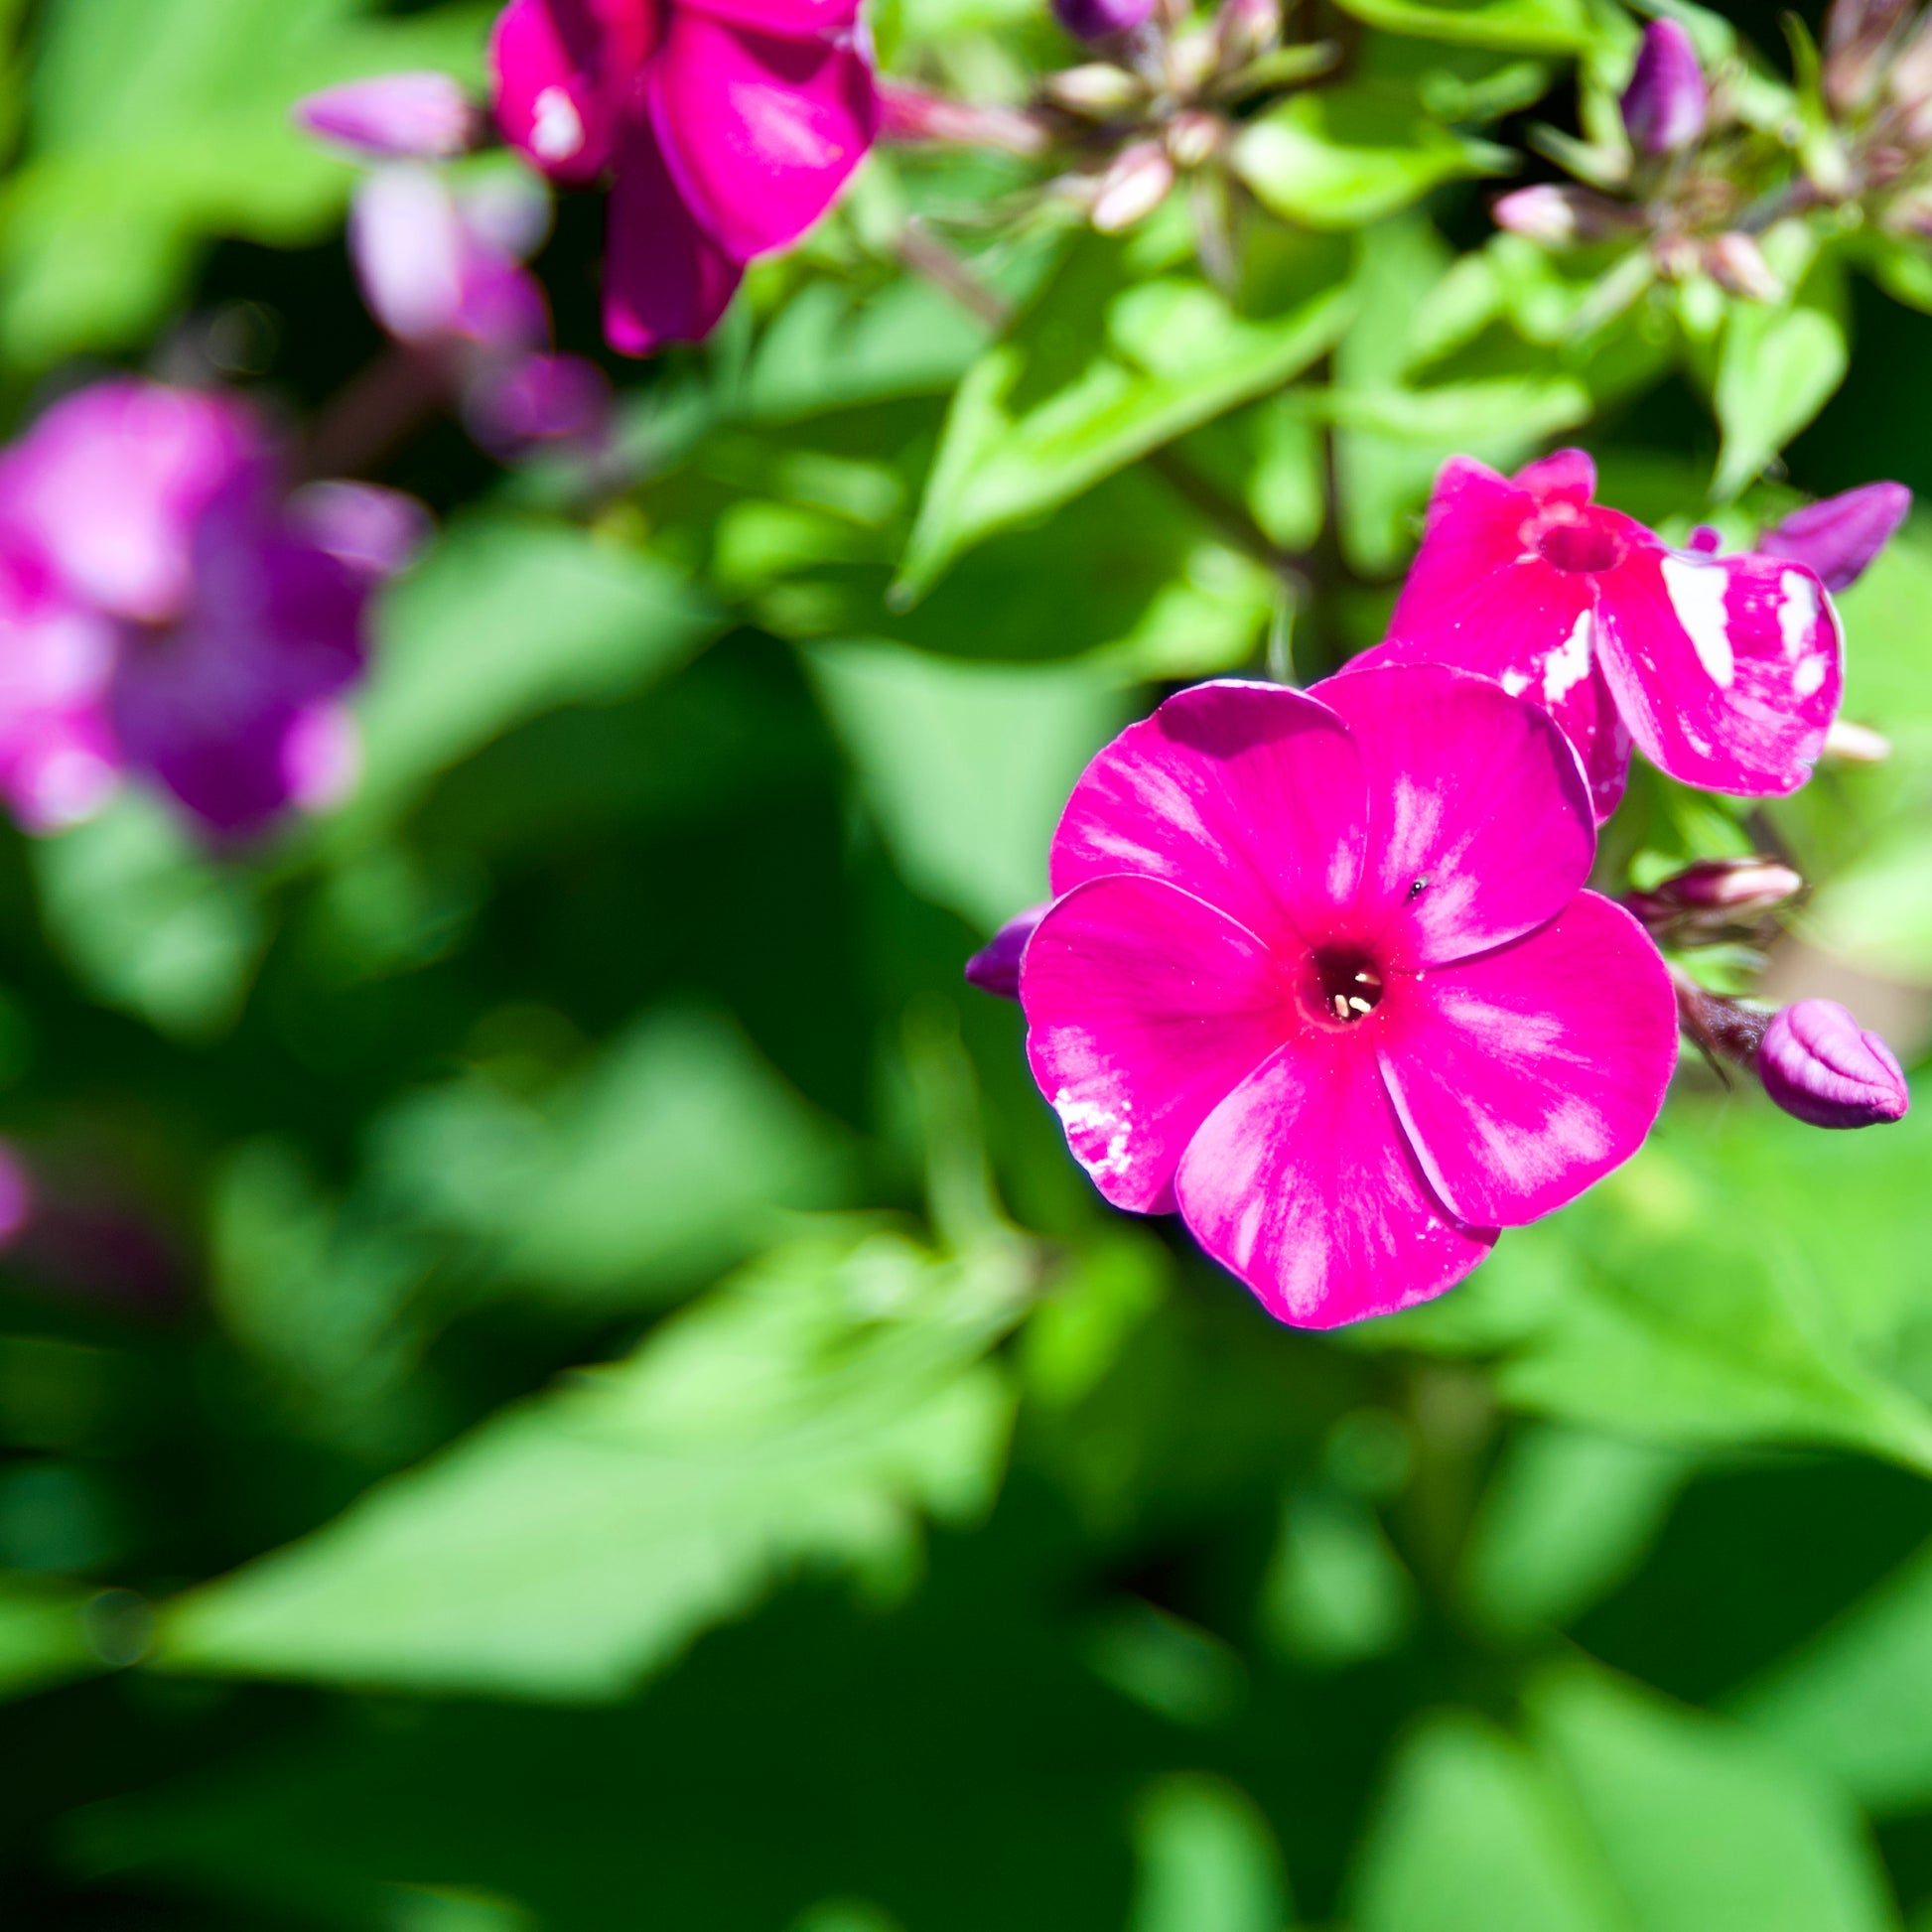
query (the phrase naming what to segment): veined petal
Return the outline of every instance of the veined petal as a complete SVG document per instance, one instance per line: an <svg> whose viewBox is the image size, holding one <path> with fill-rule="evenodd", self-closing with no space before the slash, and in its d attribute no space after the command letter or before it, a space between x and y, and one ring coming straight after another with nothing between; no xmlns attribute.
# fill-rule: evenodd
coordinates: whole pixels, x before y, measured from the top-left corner
<svg viewBox="0 0 1932 1932"><path fill-rule="evenodd" d="M1180 1163L1174 1187L1183 1217L1206 1251L1243 1281L1277 1318L1300 1326L1324 1327L1394 1311L1441 1294L1484 1259L1496 1234L1452 1220L1431 1193L1380 1078L1373 1048L1358 1033L1310 1036L1280 1050L1223 1100L1190 1141Z"/></svg>
<svg viewBox="0 0 1932 1932"><path fill-rule="evenodd" d="M1587 575L1561 571L1532 555L1520 557L1487 579L1427 608L1404 598L1408 625L1345 667L1351 672L1404 663L1450 663L1496 680L1507 692L1529 698L1556 720L1582 759L1597 823L1607 820L1620 800L1627 780L1631 741L1594 656L1595 598Z"/></svg>
<svg viewBox="0 0 1932 1932"><path fill-rule="evenodd" d="M1130 872L1165 879L1205 899L1265 938L1319 936L1357 892L1363 866L1365 795L1361 757L1335 712L1307 694L1268 684L1220 679L1179 693L1099 752L1075 786L1053 840L1049 875L1056 895L1105 873Z"/></svg>
<svg viewBox="0 0 1932 1932"><path fill-rule="evenodd" d="M1200 1123L1285 1037L1290 990L1279 964L1257 936L1203 900L1159 880L1117 874L1090 881L1055 902L1034 932L1021 969L1021 997L1029 1024L1028 1051L1035 1077L1066 1130L1069 1147L1109 1201L1135 1211L1171 1211L1174 1168Z"/></svg>
<svg viewBox="0 0 1932 1932"><path fill-rule="evenodd" d="M1797 563L1755 555L1718 557L1635 546L1617 569L1600 578L1598 653L1607 682L1639 748L1663 770L1687 784L1742 795L1785 794L1807 780L1843 692L1842 643L1837 617L1817 577Z"/></svg>
<svg viewBox="0 0 1932 1932"><path fill-rule="evenodd" d="M1390 1095L1434 1191L1461 1218L1486 1224L1521 1225L1563 1205L1635 1153L1658 1115L1676 1059L1677 1018L1668 973L1655 946L1630 915L1606 899L1586 891L1550 924L1497 951L1390 984L1377 1012L1376 1044Z"/></svg>
<svg viewBox="0 0 1932 1932"><path fill-rule="evenodd" d="M649 123L640 117L625 130L609 210L603 325L612 346L623 353L647 356L668 343L700 342L721 319L742 279L742 269L719 249L687 207L670 178Z"/></svg>
<svg viewBox="0 0 1932 1932"><path fill-rule="evenodd" d="M1392 666L1329 678L1312 693L1344 719L1363 759L1368 796L1367 863L1358 904L1364 933L1375 935L1381 958L1401 971L1437 966L1504 944L1552 918L1584 885L1595 855L1594 819L1581 766L1567 738L1542 710L1479 675L1438 666Z"/></svg>
<svg viewBox="0 0 1932 1932"><path fill-rule="evenodd" d="M819 218L871 144L878 126L879 106L868 66L854 46L755 33L690 11L674 14L665 45L650 65L647 88L651 119L677 189L702 225L728 256L740 262L792 242Z"/></svg>

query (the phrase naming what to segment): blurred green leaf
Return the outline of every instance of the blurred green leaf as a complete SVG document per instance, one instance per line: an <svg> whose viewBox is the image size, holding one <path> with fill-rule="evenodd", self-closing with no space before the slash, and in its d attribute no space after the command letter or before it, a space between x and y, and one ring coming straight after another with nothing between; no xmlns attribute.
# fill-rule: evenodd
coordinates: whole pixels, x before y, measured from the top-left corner
<svg viewBox="0 0 1932 1932"><path fill-rule="evenodd" d="M1811 422L1845 377L1850 359L1844 325L1828 307L1807 297L1793 306L1731 301L1718 366L1714 402L1724 441L1711 492L1717 501L1727 501L1756 477L1793 436Z"/></svg>
<svg viewBox="0 0 1932 1932"><path fill-rule="evenodd" d="M1509 162L1505 152L1456 134L1427 118L1414 96L1344 85L1301 92L1244 126L1232 150L1231 166L1258 198L1276 213L1309 226L1344 230L1367 225L1405 207L1448 179L1497 172Z"/></svg>
<svg viewBox="0 0 1932 1932"><path fill-rule="evenodd" d="M174 1035L193 1040L217 1035L233 1025L269 933L252 876L202 853L170 811L151 796L130 789L92 820L33 844L31 850L48 933L95 998Z"/></svg>
<svg viewBox="0 0 1932 1932"><path fill-rule="evenodd" d="M895 591L907 604L926 594L961 553L996 531L1034 519L1215 416L1285 383L1333 345L1351 317L1349 294L1333 287L1311 295L1282 316L1256 321L1238 315L1205 283L1173 275L1119 288L1112 275L1116 257L1095 247L1073 255L1035 309L968 370L955 395Z"/></svg>
<svg viewBox="0 0 1932 1932"><path fill-rule="evenodd" d="M343 816L337 837L351 841L407 810L441 771L471 755L521 721L562 704L610 702L628 695L679 664L720 621L697 594L667 565L572 526L484 512L456 522L422 565L396 586L383 603L374 672L356 702L367 761L360 790Z"/></svg>
<svg viewBox="0 0 1932 1932"><path fill-rule="evenodd" d="M1600 31L1584 0L1347 0L1346 10L1368 24L1389 32L1506 51L1560 54L1582 53L1591 48Z"/></svg>
<svg viewBox="0 0 1932 1932"><path fill-rule="evenodd" d="M308 91L362 74L410 67L441 67L478 81L488 7L466 3L400 22L371 19L367 0L63 0L45 11L32 90L27 158L0 200L0 336L11 358L37 366L79 348L122 345L156 322L187 278L197 246L207 236L230 235L283 244L317 239L340 211L353 178L350 169L289 123L289 107Z"/></svg>
<svg viewBox="0 0 1932 1932"><path fill-rule="evenodd" d="M881 643L855 642L813 646L807 659L834 724L851 754L888 848L913 889L991 931L1013 913L1045 897L1048 844L1069 790L1088 759L1125 720L1126 698L1094 665L999 665L938 658Z"/></svg>
<svg viewBox="0 0 1932 1932"><path fill-rule="evenodd" d="M317 1535L189 1594L165 1611L155 1659L170 1669L567 1699L614 1698L676 1655L702 1627L750 1608L776 1584L803 1570L853 1570L891 1581L914 1554L919 1512L968 1521L986 1509L998 1480L1010 1410L1007 1387L985 1353L1020 1313L1029 1264L1024 1248L1001 1241L954 1260L938 1260L896 1233L806 1239L771 1256L653 1333L632 1356L505 1412L430 1463L382 1485Z"/></svg>
<svg viewBox="0 0 1932 1932"><path fill-rule="evenodd" d="M1285 1510L1279 1543L1263 1586L1261 1611L1265 1631L1285 1653L1320 1668L1334 1668L1390 1653L1409 1635L1417 1610L1415 1587L1373 1513L1356 1500L1325 1489L1291 1497Z"/></svg>
<svg viewBox="0 0 1932 1932"><path fill-rule="evenodd" d="M100 1593L92 1587L42 1577L0 1572L0 1702L100 1672L109 1665L90 1633L86 1609Z"/></svg>
<svg viewBox="0 0 1932 1932"><path fill-rule="evenodd" d="M1140 1806L1135 1832L1139 1876L1127 1932L1278 1932L1293 1917L1279 1852L1265 1818L1243 1792L1221 1778L1183 1774L1163 1781Z"/></svg>

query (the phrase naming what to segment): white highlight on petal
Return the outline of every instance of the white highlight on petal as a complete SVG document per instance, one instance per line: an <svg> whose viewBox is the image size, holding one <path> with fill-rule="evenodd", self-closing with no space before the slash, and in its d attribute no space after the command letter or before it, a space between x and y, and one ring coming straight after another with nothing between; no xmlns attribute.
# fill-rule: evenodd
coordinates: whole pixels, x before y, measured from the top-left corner
<svg viewBox="0 0 1932 1932"><path fill-rule="evenodd" d="M581 115L566 90L557 85L542 89L535 100L533 125L530 140L531 148L540 159L555 163L569 161L584 147L585 132Z"/></svg>
<svg viewBox="0 0 1932 1932"><path fill-rule="evenodd" d="M1733 683L1735 668L1725 610L1729 576L1721 566L1700 563L1676 556L1666 556L1661 566L1664 585L1676 616L1689 636L1702 666L1718 686L1726 689Z"/></svg>
<svg viewBox="0 0 1932 1932"><path fill-rule="evenodd" d="M1810 697L1818 691L1825 681L1828 670L1828 657L1819 652L1805 659L1797 665L1792 677L1792 689L1795 696L1801 699Z"/></svg>
<svg viewBox="0 0 1932 1932"><path fill-rule="evenodd" d="M1050 1102L1062 1122L1074 1155L1095 1178L1110 1173L1124 1174L1130 1166L1129 1146L1131 1102L1122 1100L1118 1112L1099 1103L1078 1098L1069 1087L1061 1087ZM1090 1146L1104 1137L1104 1150L1097 1154L1088 1152L1082 1141Z"/></svg>
<svg viewBox="0 0 1932 1932"><path fill-rule="evenodd" d="M1819 602L1812 580L1797 571L1785 571L1780 577L1779 630L1785 655L1789 658L1797 658L1808 643L1819 618Z"/></svg>
<svg viewBox="0 0 1932 1932"><path fill-rule="evenodd" d="M1553 705L1559 703L1569 691L1587 675L1589 668L1592 633L1591 613L1586 611L1581 614L1567 641L1546 660L1543 685L1545 701Z"/></svg>
<svg viewBox="0 0 1932 1932"><path fill-rule="evenodd" d="M1512 696L1521 696L1528 688L1530 680L1526 674L1515 671L1504 671L1499 680L1506 693Z"/></svg>

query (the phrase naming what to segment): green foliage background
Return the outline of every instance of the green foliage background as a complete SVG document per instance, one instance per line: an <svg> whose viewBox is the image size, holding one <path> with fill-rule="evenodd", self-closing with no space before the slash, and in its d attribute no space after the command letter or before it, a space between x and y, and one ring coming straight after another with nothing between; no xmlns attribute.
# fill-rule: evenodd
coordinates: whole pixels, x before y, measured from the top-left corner
<svg viewBox="0 0 1932 1932"><path fill-rule="evenodd" d="M1932 274L1906 243L1793 227L1772 237L1791 295L1754 308L1695 279L1579 335L1591 275L1490 230L1474 179L1507 166L1526 111L1600 118L1638 30L1605 0L1347 0L1348 76L1249 125L1236 162L1269 219L1233 301L1200 279L1179 206L1113 241L1039 223L963 244L1018 320L995 333L897 260L901 225L1013 188L1009 165L883 152L797 257L765 266L711 345L617 373L636 486L589 506L555 465L502 474L442 423L403 446L384 475L433 503L444 534L385 602L356 800L250 860L212 861L139 799L57 839L0 841L0 1124L86 1213L156 1228L172 1289L129 1305L126 1268L17 1256L0 1284L0 1847L10 1923L51 1927L715 1932L1879 1932L1932 1921L1932 1115L1866 1136L1821 1136L1689 1070L1649 1151L1431 1309L1322 1339L1278 1329L1172 1230L1104 1210L1025 1078L1019 1015L960 986L963 957L1043 886L1046 834L1084 758L1172 682L1262 664L1313 677L1377 634L1438 462L1458 449L1507 465L1573 435L1598 454L1606 499L1677 529L1710 514L1738 534L1795 499L1887 475L1932 490ZM377 352L340 239L352 173L288 130L289 101L344 76L428 64L478 80L488 7L333 0L50 0L7 7L0 86L0 401L13 422L86 371L240 341L231 370L291 421L319 409ZM1605 858L1641 876L1779 836L1819 884L1775 972L1859 1003L1912 1059L1932 1042L1932 530L1917 525L1847 599L1852 713L1894 739L1888 766L1828 772L1767 820L1640 778ZM892 65L981 94L1072 57L1032 0L887 0L874 25ZM541 262L567 347L594 351L598 208L571 202ZM1771 14L1672 5L1710 53L1778 45Z"/></svg>

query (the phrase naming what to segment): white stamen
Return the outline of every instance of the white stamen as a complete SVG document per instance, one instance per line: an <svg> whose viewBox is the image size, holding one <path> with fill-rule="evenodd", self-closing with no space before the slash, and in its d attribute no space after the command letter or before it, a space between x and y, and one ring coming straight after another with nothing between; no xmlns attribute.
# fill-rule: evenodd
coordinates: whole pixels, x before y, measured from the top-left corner
<svg viewBox="0 0 1932 1932"><path fill-rule="evenodd" d="M1660 566L1665 587L1676 616L1689 636L1703 668L1719 687L1727 689L1734 681L1735 667L1725 609L1729 577L1723 567L1668 555Z"/></svg>
<svg viewBox="0 0 1932 1932"><path fill-rule="evenodd" d="M1346 1003L1349 1008L1360 1014L1366 1014L1372 1011L1372 1003L1358 996L1350 996Z"/></svg>

